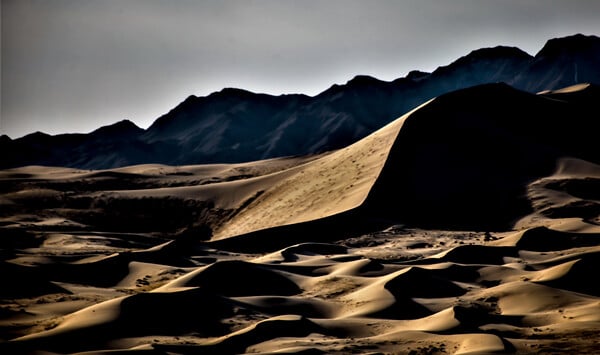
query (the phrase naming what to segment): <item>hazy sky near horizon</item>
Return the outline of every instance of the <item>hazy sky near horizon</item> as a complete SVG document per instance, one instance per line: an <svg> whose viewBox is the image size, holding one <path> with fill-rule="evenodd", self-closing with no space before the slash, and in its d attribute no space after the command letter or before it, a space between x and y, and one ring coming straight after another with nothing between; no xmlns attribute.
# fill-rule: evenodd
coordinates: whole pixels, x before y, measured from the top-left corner
<svg viewBox="0 0 600 355"><path fill-rule="evenodd" d="M477 48L501 45L516 46L533 55L550 39L579 33L600 35L600 1L592 0L555 1L551 0L330 0L326 1L301 0L1 0L1 102L0 133L15 138L37 131L53 134L89 131L128 118L144 129L190 95L204 96L228 86L272 94L299 93L315 95L335 83L342 84L359 73L387 80L405 76L411 70L433 71L438 66L446 65Z"/></svg>

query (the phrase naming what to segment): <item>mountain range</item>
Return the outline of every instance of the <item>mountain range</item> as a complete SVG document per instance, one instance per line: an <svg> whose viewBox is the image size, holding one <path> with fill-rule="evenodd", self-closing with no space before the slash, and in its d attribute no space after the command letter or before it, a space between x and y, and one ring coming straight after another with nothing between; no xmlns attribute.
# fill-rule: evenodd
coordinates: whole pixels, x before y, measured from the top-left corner
<svg viewBox="0 0 600 355"><path fill-rule="evenodd" d="M388 82L367 76L356 76L343 85L334 85L316 96L294 94L277 96L254 93L240 89L227 88L204 97L190 96L166 114L160 117L145 131L127 119L86 134L68 134L50 135L38 132L14 140L4 135L0 137L0 148L3 152L0 168L34 165L62 166L89 169L104 169L146 163L178 165L251 161L275 157L314 154L344 147L364 137L428 100L446 93L481 84L503 82L517 89L533 93L561 88L583 82L600 84L600 37L579 34L549 40L536 55L532 56L517 48L501 46L475 50L446 66L439 67L431 73L412 71L405 77Z"/></svg>

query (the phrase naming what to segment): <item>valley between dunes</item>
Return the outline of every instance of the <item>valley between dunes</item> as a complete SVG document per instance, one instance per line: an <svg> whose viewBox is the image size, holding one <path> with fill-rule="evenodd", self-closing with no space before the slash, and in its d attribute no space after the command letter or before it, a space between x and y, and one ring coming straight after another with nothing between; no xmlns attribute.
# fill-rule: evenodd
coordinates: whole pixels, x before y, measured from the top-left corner
<svg viewBox="0 0 600 355"><path fill-rule="evenodd" d="M600 349L600 284L597 272L600 266L600 159L597 132L599 90L591 84L532 95L501 84L488 84L452 92L429 101L363 139L343 149L318 155L282 158L245 163L179 166L141 165L97 171L55 167L29 166L0 171L0 354L121 353L176 354L383 354L598 353Z"/></svg>

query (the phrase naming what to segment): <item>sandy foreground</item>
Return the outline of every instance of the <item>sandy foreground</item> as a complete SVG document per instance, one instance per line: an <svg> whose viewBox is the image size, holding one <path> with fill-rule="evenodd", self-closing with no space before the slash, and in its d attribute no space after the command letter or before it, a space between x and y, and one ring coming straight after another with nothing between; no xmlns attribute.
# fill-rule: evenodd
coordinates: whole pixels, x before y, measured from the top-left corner
<svg viewBox="0 0 600 355"><path fill-rule="evenodd" d="M588 85L532 96L499 84L475 88L434 99L347 148L315 156L274 159L249 163L188 166L145 165L98 171L34 166L0 171L0 354L122 353L183 354L393 354L600 353L600 170L587 127L576 119L590 110L584 103L598 93ZM580 133L581 142L571 147L559 135Z"/></svg>

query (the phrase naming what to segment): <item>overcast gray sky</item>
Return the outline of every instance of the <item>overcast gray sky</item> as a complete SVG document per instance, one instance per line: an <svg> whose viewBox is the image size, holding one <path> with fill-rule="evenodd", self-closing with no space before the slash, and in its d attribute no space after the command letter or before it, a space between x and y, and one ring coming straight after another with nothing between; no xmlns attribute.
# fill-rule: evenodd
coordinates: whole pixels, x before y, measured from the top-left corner
<svg viewBox="0 0 600 355"><path fill-rule="evenodd" d="M272 94L293 93L317 94L335 83L341 84L358 74L368 74L383 80L391 80L404 76L412 69L428 71L447 64L476 48L503 45L516 46L534 55L548 39L579 33L600 35L600 1L506 0L362 0L295 1L277 0L204 0L1 0L1 106L0 133L16 138L35 131L50 133L85 132L126 118L145 128L191 94L203 96L228 86Z"/></svg>

